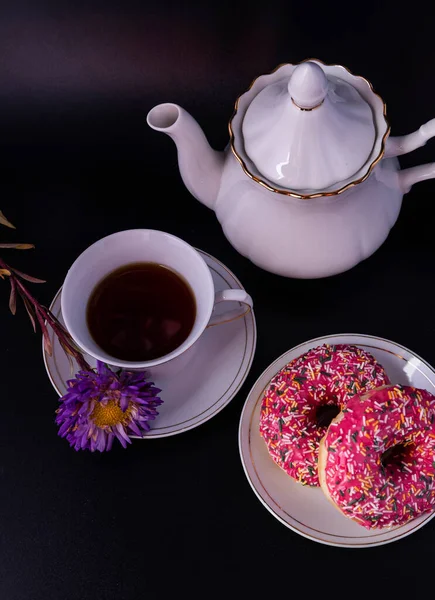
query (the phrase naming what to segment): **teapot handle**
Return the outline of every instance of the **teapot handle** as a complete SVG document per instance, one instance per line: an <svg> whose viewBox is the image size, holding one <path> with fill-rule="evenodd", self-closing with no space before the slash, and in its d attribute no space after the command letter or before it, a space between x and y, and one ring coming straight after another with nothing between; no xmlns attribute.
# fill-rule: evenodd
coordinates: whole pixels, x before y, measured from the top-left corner
<svg viewBox="0 0 435 600"><path fill-rule="evenodd" d="M406 154L426 144L429 139L435 136L435 118L422 125L417 131L410 134L402 136L390 137L386 140L385 158L393 157ZM435 163L429 163L427 164L409 168L399 171L398 176L401 189L405 194L409 191L414 183L435 177Z"/></svg>
<svg viewBox="0 0 435 600"><path fill-rule="evenodd" d="M401 188L403 193L407 193L415 183L429 179L435 178L435 162L405 169L398 172L399 182Z"/></svg>
<svg viewBox="0 0 435 600"><path fill-rule="evenodd" d="M398 156L408 153L426 144L426 143L430 138L435 137L435 117L423 125L416 131L408 135L391 137L391 136L387 139L384 157L386 158Z"/></svg>

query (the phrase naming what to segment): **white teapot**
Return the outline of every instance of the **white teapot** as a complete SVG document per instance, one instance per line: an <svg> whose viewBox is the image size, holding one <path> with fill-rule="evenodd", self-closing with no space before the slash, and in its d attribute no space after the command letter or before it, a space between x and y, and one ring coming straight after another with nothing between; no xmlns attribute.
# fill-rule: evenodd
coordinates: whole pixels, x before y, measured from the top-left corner
<svg viewBox="0 0 435 600"><path fill-rule="evenodd" d="M239 97L229 124L230 143L223 153L211 149L198 123L179 105L168 103L155 106L146 116L149 126L170 136L177 145L180 172L186 186L196 198L215 211L227 238L238 251L263 269L288 277L318 278L343 272L375 252L384 241L398 217L403 196L415 182L435 177L435 163L401 170L396 157L418 148L435 135L435 118L413 133L400 137L389 137L390 129L386 116L386 106L366 79L354 75L342 66L325 64L317 60L308 60L297 65L287 64L280 66L271 73L257 78L246 92Z"/></svg>

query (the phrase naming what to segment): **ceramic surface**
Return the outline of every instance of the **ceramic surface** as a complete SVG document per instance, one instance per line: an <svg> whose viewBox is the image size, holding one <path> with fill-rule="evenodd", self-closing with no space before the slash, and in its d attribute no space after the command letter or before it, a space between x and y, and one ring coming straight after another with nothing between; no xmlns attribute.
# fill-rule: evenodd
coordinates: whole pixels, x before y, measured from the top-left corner
<svg viewBox="0 0 435 600"><path fill-rule="evenodd" d="M156 385L162 389L161 396L164 402L159 409L159 417L153 424L153 428L145 435L146 439L178 434L198 426L211 418L226 406L239 390L250 370L256 346L256 325L253 311L249 311L244 317L222 325L208 328L191 349L192 353L187 365L182 364L169 375L163 375L155 378ZM44 362L51 382L59 395L63 395L67 389L66 381L72 377L69 363L57 340L51 335L53 347L53 356L48 356L43 349ZM210 271L214 286L218 292L225 290L243 290L242 285L232 272L217 260L204 252L198 251ZM59 292L50 308L63 324ZM91 357L85 356L92 365L96 363ZM224 311L221 303L215 312Z"/></svg>
<svg viewBox="0 0 435 600"><path fill-rule="evenodd" d="M346 72L338 73L336 68L309 61L296 66L286 64L271 75L260 77L248 92L239 99L237 111L232 120L234 139L237 151L249 167L252 173L265 178L278 187L296 190L305 193L337 186L342 187L340 183L361 177L380 152L382 139L388 127L383 114L383 104L379 97L373 94L367 82ZM376 131L373 116L375 114L381 128ZM356 87L361 87L363 94Z"/></svg>
<svg viewBox="0 0 435 600"><path fill-rule="evenodd" d="M69 270L64 283L61 300L63 316L67 329L79 347L94 358L118 367L146 370L153 377L163 374L186 361L186 355L209 325L218 325L244 315L252 306L252 298L243 290L220 290L216 293L209 268L199 252L184 241L166 232L144 229L137 229L118 232L101 239L89 247L78 257ZM183 277L189 284L195 297L196 305L196 316L192 330L186 340L172 352L160 358L148 361L131 362L118 359L107 354L95 343L88 329L86 315L88 300L97 284L107 275L121 266L142 261L162 264L172 269ZM230 301L244 304L227 312L214 310L215 305Z"/></svg>
<svg viewBox="0 0 435 600"><path fill-rule="evenodd" d="M159 105L150 111L147 118L149 126L170 136L177 145L180 172L186 186L196 198L215 211L227 238L239 252L264 269L288 277L315 278L333 275L349 269L375 252L387 237L399 214L403 195L418 181L435 177L435 163L401 170L395 157L420 147L431 137L435 136L435 118L407 137L389 138L389 128L385 115L385 105L366 80L355 76L342 66L322 64L331 78L337 78L352 86L371 109L376 136L367 160L357 173L324 189L316 189L316 175L319 162L308 165L303 153L297 154L297 148L293 148L292 166L304 179L307 190L290 189L266 178L245 151L242 127L244 117L259 93L285 78L288 83L296 65L283 65L270 74L258 77L246 93L237 100L235 112L230 122L231 143L223 153L212 150L197 122L179 105L168 103ZM257 127L263 126L270 139L288 135L286 127L273 128L262 121ZM346 164L346 144L339 155L340 143L337 139L331 156L342 166ZM260 146L254 148L254 136L250 141L250 153L263 156ZM288 138L281 137L281 149L286 147ZM365 139L363 155L366 151L366 132L358 136ZM353 159L351 172L358 161ZM311 113L321 110L323 104Z"/></svg>
<svg viewBox="0 0 435 600"><path fill-rule="evenodd" d="M322 337L305 342L285 353L267 368L254 385L247 399L242 412L239 430L239 445L242 464L251 487L263 505L282 523L297 533L314 541L334 546L358 548L371 547L386 544L400 539L416 531L434 517L435 513L428 513L402 526L377 530L368 530L347 518L328 501L320 488L314 488L303 486L291 478L279 467L273 461L259 432L259 424L262 394L274 375L282 369L289 361L315 347L325 343L334 344L354 344L371 353L384 367L392 382L426 389L435 395L435 369L413 352L394 342L373 336L352 334L343 334Z"/></svg>

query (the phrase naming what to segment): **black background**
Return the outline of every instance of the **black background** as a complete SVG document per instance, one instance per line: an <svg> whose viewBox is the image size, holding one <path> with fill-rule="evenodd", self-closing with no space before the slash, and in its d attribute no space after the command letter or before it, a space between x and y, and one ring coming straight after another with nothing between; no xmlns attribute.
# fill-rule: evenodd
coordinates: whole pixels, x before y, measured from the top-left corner
<svg viewBox="0 0 435 600"><path fill-rule="evenodd" d="M408 579L415 594L430 587L434 554L435 520L405 540L370 550L347 550L318 545L286 529L265 510L250 489L239 460L237 436L239 416L248 391L263 369L284 351L305 340L328 333L357 332L382 336L404 344L435 365L433 281L435 181L420 183L406 197L399 220L385 244L373 257L343 275L314 281L284 279L260 270L232 249L213 213L193 199L180 181L173 142L146 127L146 114L157 102L178 102L194 114L217 149L227 144L227 124L235 99L255 77L282 62L296 62L311 56L343 64L368 78L386 101L393 134L406 134L435 116L435 49L428 3L360 3L351 4L287 2L247 3L178 3L167 0L134 2L117 0L55 2L17 0L0 3L0 208L18 228L16 232L1 228L2 240L35 242L36 251L1 253L13 265L48 280L36 290L42 302L49 304L75 257L100 237L122 229L137 227L164 229L211 253L233 270L254 298L259 341L252 369L241 391L221 413L199 428L172 438L135 443L125 451L116 447L108 454L75 453L57 434L53 415L58 401L44 370L39 335L33 335L22 306L15 318L8 313L8 283L0 281L1 378L0 391L0 600L106 600L197 595L233 597L286 596L336 589L340 595L386 589L395 596ZM435 160L435 141L401 160L404 167Z"/></svg>

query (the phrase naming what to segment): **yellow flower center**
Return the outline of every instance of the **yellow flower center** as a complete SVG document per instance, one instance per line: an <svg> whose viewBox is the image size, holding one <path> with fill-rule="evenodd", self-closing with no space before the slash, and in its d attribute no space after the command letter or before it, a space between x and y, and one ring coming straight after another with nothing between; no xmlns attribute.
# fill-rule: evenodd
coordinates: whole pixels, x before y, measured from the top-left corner
<svg viewBox="0 0 435 600"><path fill-rule="evenodd" d="M129 406L125 412L122 411L117 400L110 399L105 405L100 402L96 402L90 417L97 427L102 428L116 425L120 423L127 425L130 418L131 410Z"/></svg>

